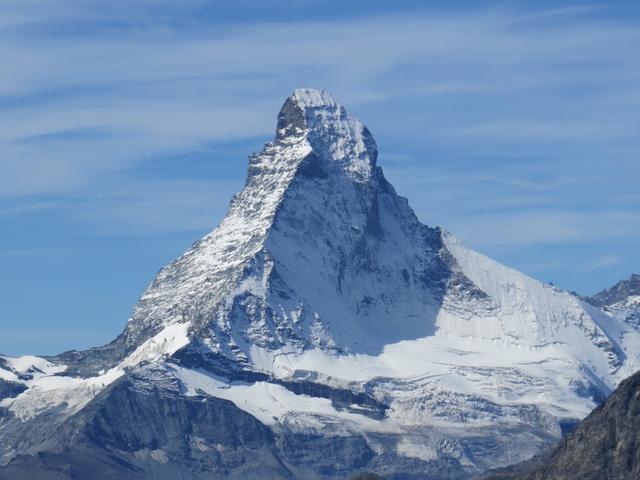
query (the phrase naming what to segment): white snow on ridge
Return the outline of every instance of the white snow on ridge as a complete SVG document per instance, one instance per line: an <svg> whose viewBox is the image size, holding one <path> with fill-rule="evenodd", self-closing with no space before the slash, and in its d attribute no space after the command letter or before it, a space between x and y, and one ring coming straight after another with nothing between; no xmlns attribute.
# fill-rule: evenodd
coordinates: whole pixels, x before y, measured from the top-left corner
<svg viewBox="0 0 640 480"><path fill-rule="evenodd" d="M0 356L0 357L6 364L9 369L5 369L0 366L0 378L9 381L21 381L18 376L20 374L29 376L33 378L38 378L44 376L57 374L63 372L67 366L54 364L43 358L31 355L25 355L18 357Z"/></svg>
<svg viewBox="0 0 640 480"><path fill-rule="evenodd" d="M327 422L341 424L331 433L336 434L365 430L374 431L400 431L390 426L386 426L385 422L379 422L362 415L336 410L329 399L296 394L280 385L262 381L251 384L235 383L230 384L207 373L171 365L170 369L187 389L186 395L191 396L203 393L214 397L232 401L237 407L249 413L260 420L263 424L273 426L277 424L306 429L317 428L322 429Z"/></svg>
<svg viewBox="0 0 640 480"><path fill-rule="evenodd" d="M18 418L24 421L34 418L39 414L55 407L64 406L60 416L64 417L76 412L84 406L104 388L122 375L122 371L113 369L105 374L85 379L63 376L43 376L37 379L26 382L27 389L15 398L6 398L0 402L0 406L7 408Z"/></svg>
<svg viewBox="0 0 640 480"><path fill-rule="evenodd" d="M430 337L388 345L380 355L337 355L318 349L295 353L288 351L268 352L255 349L253 359L259 358L263 370L283 379L292 379L299 371L309 371L340 380L342 385L352 382L373 384L380 400L394 407L394 402L402 402L407 398L418 398L426 392L445 392L481 398L502 405L536 405L558 418L586 415L595 406L594 402L579 395L576 391L579 385L588 386L592 381L591 376L581 370L579 360L569 360L563 345L551 344L540 348L471 338L437 335ZM425 419L403 409L390 415L398 422L408 425L424 424Z"/></svg>
<svg viewBox="0 0 640 480"><path fill-rule="evenodd" d="M640 330L640 295L631 295L624 299L611 305L605 306L604 311L608 314L625 322L631 325L638 330Z"/></svg>
<svg viewBox="0 0 640 480"><path fill-rule="evenodd" d="M129 355L116 367L120 370L137 365L143 362L153 362L172 354L189 343L188 333L189 323L175 323L167 326L153 337L146 341L133 352Z"/></svg>
<svg viewBox="0 0 640 480"><path fill-rule="evenodd" d="M605 314L568 293L542 283L517 271L502 265L464 246L454 236L448 235L444 238L448 248L462 268L464 274L489 295L496 308L495 314L488 316L497 328L488 332L476 332L481 336L498 339L511 343L527 345L535 347L554 343L562 346L564 355L579 361L589 368L611 388L628 375L640 368L640 352L637 348L640 337L636 331L624 322ZM439 320L440 330L453 333L448 325ZM486 318L473 322L481 327Z"/></svg>
<svg viewBox="0 0 640 480"><path fill-rule="evenodd" d="M339 106L332 95L331 95L324 90L318 90L306 88L300 88L293 91L292 97L302 109L310 108L317 108L326 107L335 108Z"/></svg>
<svg viewBox="0 0 640 480"><path fill-rule="evenodd" d="M177 323L168 326L141 345L118 365L105 372L101 372L98 376L86 378L65 376L61 374L66 370L66 365L55 365L42 358L30 356L20 357L2 357L14 368L29 371L35 366L41 371L28 380L21 380L15 375L7 380L18 381L28 388L14 398L7 398L0 401L0 406L5 407L22 420L28 420L53 407L64 406L62 415L67 416L78 411L107 386L121 377L128 368L132 368L144 362L156 362L173 353L188 343L188 323ZM5 371L0 368L0 374Z"/></svg>

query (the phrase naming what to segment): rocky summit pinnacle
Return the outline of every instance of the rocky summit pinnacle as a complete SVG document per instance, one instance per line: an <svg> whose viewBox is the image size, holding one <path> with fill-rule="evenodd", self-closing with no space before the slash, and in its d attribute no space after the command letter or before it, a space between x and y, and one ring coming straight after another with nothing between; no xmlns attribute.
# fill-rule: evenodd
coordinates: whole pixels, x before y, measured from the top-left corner
<svg viewBox="0 0 640 480"><path fill-rule="evenodd" d="M285 102L278 116L276 135L276 141L284 144L305 141L317 153L313 157L314 161L331 160L358 181L367 181L373 177L377 156L376 144L370 132L360 121L353 117L327 93L323 90L297 89ZM318 165L317 169L322 169L323 165ZM331 168L328 164L324 168ZM308 166L312 169L317 166Z"/></svg>
<svg viewBox="0 0 640 480"><path fill-rule="evenodd" d="M398 196L375 165L377 154L375 142L366 127L323 91L301 89L287 99L280 113L275 141L266 144L263 152L250 156L248 176L244 189L234 196L227 215L219 227L173 263L163 269L143 295L124 334L132 347L169 325L188 324L189 333L217 353L239 360L249 359L251 346L275 348L287 345L299 348L319 347L342 351L378 351L388 339L414 338L433 331L433 316L443 295L446 282L465 281L456 267L445 256L440 231L421 225L403 198ZM423 320L410 323L389 308L389 302L403 302L402 309ZM392 293L385 290L397 281L404 285ZM414 265L414 258L423 257L423 265Z"/></svg>
<svg viewBox="0 0 640 480"><path fill-rule="evenodd" d="M0 357L0 464L11 478L60 478L103 478L208 479L237 478L333 480L369 470L393 478L463 478L526 458L549 446L640 366L640 334L633 325L576 297L497 263L468 248L443 229L422 224L408 204L385 179L371 132L324 91L298 89L286 100L278 116L275 139L250 158L245 187L233 197L222 223L158 273L137 302L122 334L106 346L49 357Z"/></svg>

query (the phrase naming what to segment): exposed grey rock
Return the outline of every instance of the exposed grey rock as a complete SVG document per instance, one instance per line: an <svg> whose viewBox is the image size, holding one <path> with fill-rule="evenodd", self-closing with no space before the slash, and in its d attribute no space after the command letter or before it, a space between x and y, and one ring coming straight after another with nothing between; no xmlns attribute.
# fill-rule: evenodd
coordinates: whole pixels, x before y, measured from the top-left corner
<svg viewBox="0 0 640 480"><path fill-rule="evenodd" d="M592 296L585 297L585 300L594 305L600 307L604 307L609 306L624 300L630 296L635 295L640 295L640 274L633 274L628 278L617 283L612 287L603 290Z"/></svg>
<svg viewBox="0 0 640 480"><path fill-rule="evenodd" d="M275 447L272 432L253 417L226 400L208 397L185 397L180 394L180 386L161 372L146 371L123 378L102 392L77 414L67 420L54 435L55 443L37 457L19 457L1 470L0 477L20 473L21 478L106 478L128 478L163 479L186 478L201 479L261 478L262 472L272 472L263 478L283 479L294 478L272 452Z"/></svg>
<svg viewBox="0 0 640 480"><path fill-rule="evenodd" d="M640 275L636 274L632 274L629 279L623 280L619 282L611 288L605 289L593 296L584 298L586 301L601 308L607 313L620 319L637 329L640 330Z"/></svg>
<svg viewBox="0 0 640 480"><path fill-rule="evenodd" d="M17 382L7 381L0 378L0 400L7 398L12 398L16 396L28 388L24 384Z"/></svg>
<svg viewBox="0 0 640 480"><path fill-rule="evenodd" d="M383 477L373 473L364 473L353 476L350 480L384 480Z"/></svg>
<svg viewBox="0 0 640 480"><path fill-rule="evenodd" d="M229 401L207 396L186 397L181 394L181 386L163 370L150 366L132 373L108 387L79 412L61 425L56 432L49 432L53 441L46 451L33 456L18 456L0 470L0 478L60 479L65 480L90 478L98 480L118 478L172 480L176 478L201 479L252 479L273 480L296 479L343 479L353 472L374 464L375 454L363 436L324 436L271 430ZM418 461L411 469L417 475L420 465Z"/></svg>

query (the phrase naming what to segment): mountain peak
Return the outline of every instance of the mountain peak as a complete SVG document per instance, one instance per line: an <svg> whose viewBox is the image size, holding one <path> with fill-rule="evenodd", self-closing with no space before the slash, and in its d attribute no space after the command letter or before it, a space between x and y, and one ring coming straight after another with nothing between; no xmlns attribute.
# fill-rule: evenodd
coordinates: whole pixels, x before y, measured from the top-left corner
<svg viewBox="0 0 640 480"><path fill-rule="evenodd" d="M278 115L278 121L276 135L276 140L281 140L291 137L298 137L316 128L322 124L339 123L341 117L348 116L345 110L327 91L305 88L300 88L295 90L285 101Z"/></svg>
<svg viewBox="0 0 640 480"><path fill-rule="evenodd" d="M293 91L293 93L290 98L297 102L298 106L302 108L334 108L339 106L334 97L323 89L299 88Z"/></svg>
<svg viewBox="0 0 640 480"><path fill-rule="evenodd" d="M276 143L281 145L296 144L302 140L307 142L317 157L321 157L328 161L336 161L354 180L367 181L373 177L377 159L377 147L373 136L363 123L353 116L326 91L304 88L295 90L285 101L278 115L276 134Z"/></svg>

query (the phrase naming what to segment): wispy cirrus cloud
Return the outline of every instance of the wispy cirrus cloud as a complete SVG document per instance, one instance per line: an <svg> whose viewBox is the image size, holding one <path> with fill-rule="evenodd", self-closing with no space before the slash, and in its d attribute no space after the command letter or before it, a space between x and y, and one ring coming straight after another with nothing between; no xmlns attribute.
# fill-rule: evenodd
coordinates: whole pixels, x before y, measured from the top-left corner
<svg viewBox="0 0 640 480"><path fill-rule="evenodd" d="M212 230L217 222L226 212L231 196L239 189L236 181L177 179L157 179L140 182L133 181L116 187L108 187L92 202L78 206L72 211L76 219L102 233L112 235L154 235L187 231L203 231Z"/></svg>

